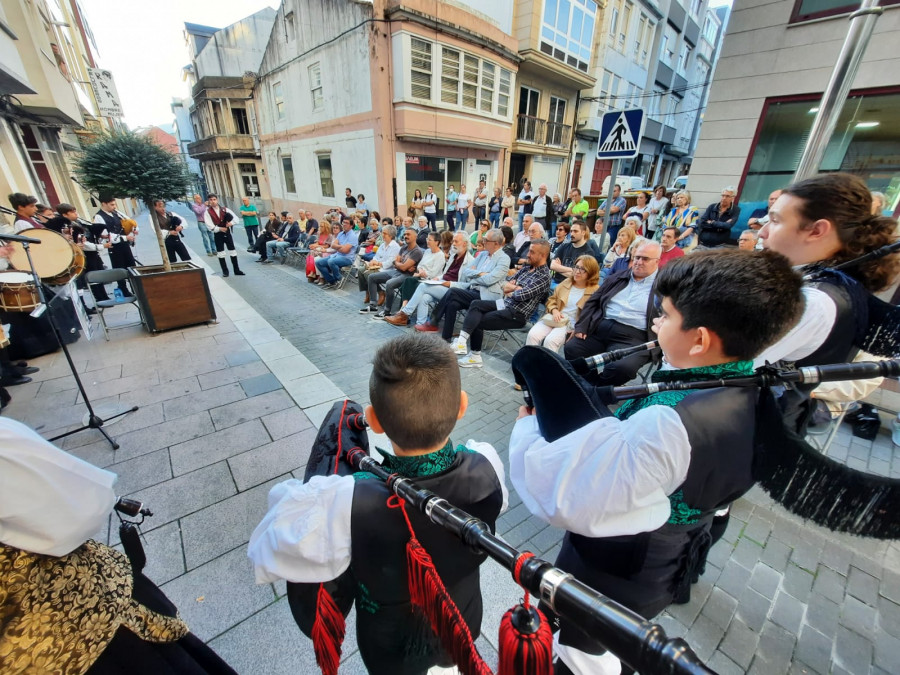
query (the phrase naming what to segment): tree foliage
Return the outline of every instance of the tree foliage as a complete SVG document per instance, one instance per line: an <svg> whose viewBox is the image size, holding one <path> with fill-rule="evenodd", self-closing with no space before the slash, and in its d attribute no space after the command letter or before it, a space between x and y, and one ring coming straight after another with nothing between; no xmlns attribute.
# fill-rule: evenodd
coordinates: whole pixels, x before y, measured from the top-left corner
<svg viewBox="0 0 900 675"><path fill-rule="evenodd" d="M154 199L173 200L183 197L190 190L191 180L184 163L148 138L127 131L107 134L85 147L76 165L76 170L83 182L92 189L102 194L109 194L118 198L140 198L150 209Z"/></svg>

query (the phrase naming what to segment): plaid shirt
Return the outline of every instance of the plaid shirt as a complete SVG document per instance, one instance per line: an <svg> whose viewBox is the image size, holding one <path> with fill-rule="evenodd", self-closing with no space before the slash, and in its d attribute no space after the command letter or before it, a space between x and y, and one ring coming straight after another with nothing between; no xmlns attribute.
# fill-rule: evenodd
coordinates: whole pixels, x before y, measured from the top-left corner
<svg viewBox="0 0 900 675"><path fill-rule="evenodd" d="M522 316L529 317L533 314L538 304L545 299L549 293L551 274L548 265L541 265L540 267L534 268L530 266L525 266L514 275L510 281L521 287L504 298L505 306Z"/></svg>

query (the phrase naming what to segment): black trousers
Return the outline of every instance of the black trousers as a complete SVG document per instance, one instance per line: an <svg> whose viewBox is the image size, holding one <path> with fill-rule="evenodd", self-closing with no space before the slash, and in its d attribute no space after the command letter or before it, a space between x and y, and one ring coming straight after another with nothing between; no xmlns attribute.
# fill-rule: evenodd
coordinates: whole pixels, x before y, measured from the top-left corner
<svg viewBox="0 0 900 675"><path fill-rule="evenodd" d="M225 257L224 252L226 248L230 251L232 256L236 256L235 246L233 240L231 228L227 228L224 232L214 232L214 240L218 257L222 258Z"/></svg>
<svg viewBox="0 0 900 675"><path fill-rule="evenodd" d="M448 340L452 337L457 312L463 309L467 309L474 301L480 299L480 292L469 289L450 288L446 294L440 300L435 308L434 315L438 323L443 316L444 322L442 333L443 339Z"/></svg>
<svg viewBox="0 0 900 675"><path fill-rule="evenodd" d="M131 246L128 241L121 241L112 246L108 251L112 268L126 269L136 265ZM131 294L125 280L121 280L117 282L119 287L123 294Z"/></svg>
<svg viewBox="0 0 900 675"><path fill-rule="evenodd" d="M509 328L518 328L524 326L527 319L514 310L509 308L498 310L495 300L476 300L471 303L461 329L470 335L470 344L472 351L481 351L483 342L483 334L485 330L499 330Z"/></svg>
<svg viewBox="0 0 900 675"><path fill-rule="evenodd" d="M86 287L86 273L92 271L97 271L105 269L105 265L103 263L99 253L95 251L85 251L85 274L78 277L78 281L81 283L81 287ZM90 286L96 300L108 300L109 296L104 285L95 283Z"/></svg>
<svg viewBox="0 0 900 675"><path fill-rule="evenodd" d="M597 331L589 335L584 339L573 337L565 343L564 354L566 359L573 360L609 351L634 346L648 341L647 331L634 328L606 318L600 324ZM584 377L589 383L600 386L620 386L634 378L640 368L651 359L649 353L640 353L605 365L601 373L593 371Z"/></svg>
<svg viewBox="0 0 900 675"><path fill-rule="evenodd" d="M174 235L167 235L165 238L165 247L170 264L176 262L176 254L183 262L191 259L189 254L180 236Z"/></svg>

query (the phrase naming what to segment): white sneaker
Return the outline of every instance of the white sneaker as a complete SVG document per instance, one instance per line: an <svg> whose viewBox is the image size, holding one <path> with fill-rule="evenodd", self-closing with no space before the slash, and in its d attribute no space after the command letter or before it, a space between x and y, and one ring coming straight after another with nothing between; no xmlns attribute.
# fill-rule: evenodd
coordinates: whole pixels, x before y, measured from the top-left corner
<svg viewBox="0 0 900 675"><path fill-rule="evenodd" d="M460 355L464 355L468 354L468 349L466 340L457 340L452 346L454 353Z"/></svg>
<svg viewBox="0 0 900 675"><path fill-rule="evenodd" d="M472 353L458 360L459 366L466 368L481 368L483 364L481 355L476 353Z"/></svg>

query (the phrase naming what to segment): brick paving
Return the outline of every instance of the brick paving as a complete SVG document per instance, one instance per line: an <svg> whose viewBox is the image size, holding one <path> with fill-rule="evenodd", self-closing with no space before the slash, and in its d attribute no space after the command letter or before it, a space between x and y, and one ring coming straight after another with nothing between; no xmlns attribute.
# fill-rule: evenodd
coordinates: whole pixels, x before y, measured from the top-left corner
<svg viewBox="0 0 900 675"><path fill-rule="evenodd" d="M123 447L115 453L91 431L74 435L61 445L70 452L120 474L119 492L144 500L156 513L145 526L149 576L164 587L194 631L210 643L241 673L316 673L310 642L297 632L284 597L284 584L255 586L245 551L250 532L265 511L267 490L280 479L301 474L316 427L332 401L345 396L366 403L373 348L403 330L358 314L361 298L354 285L329 293L307 283L302 273L285 265L259 265L238 245L245 277L210 278L220 323L148 337L138 329L115 330L111 342L80 340L71 350L100 416L137 403L142 408L108 427ZM709 666L721 673L896 673L900 659L900 546L835 534L795 518L756 489L734 505L732 521L722 541L712 550L707 570L694 589L690 604L673 607L659 619L669 634L684 636ZM503 343L482 368L462 371L463 385L471 400L469 412L452 433L456 442L472 438L493 443L505 461L509 434L521 397L512 389L506 347ZM61 354L35 360L42 368L32 384L16 387L8 414L31 425L48 436L77 422L84 412ZM509 543L553 560L563 533L530 515L512 491L509 510L498 520L498 531ZM874 442L863 442L842 429L828 454L891 476L900 475L900 451L883 431ZM485 622L479 648L493 664L500 617L519 595L507 572L490 562L484 568ZM364 673L350 625L341 673ZM203 255L197 230L189 230L187 240L198 263L217 262ZM887 409L897 410L897 394L881 389L871 400ZM147 235L138 250L148 264L159 256ZM118 544L115 526L97 537Z"/></svg>

